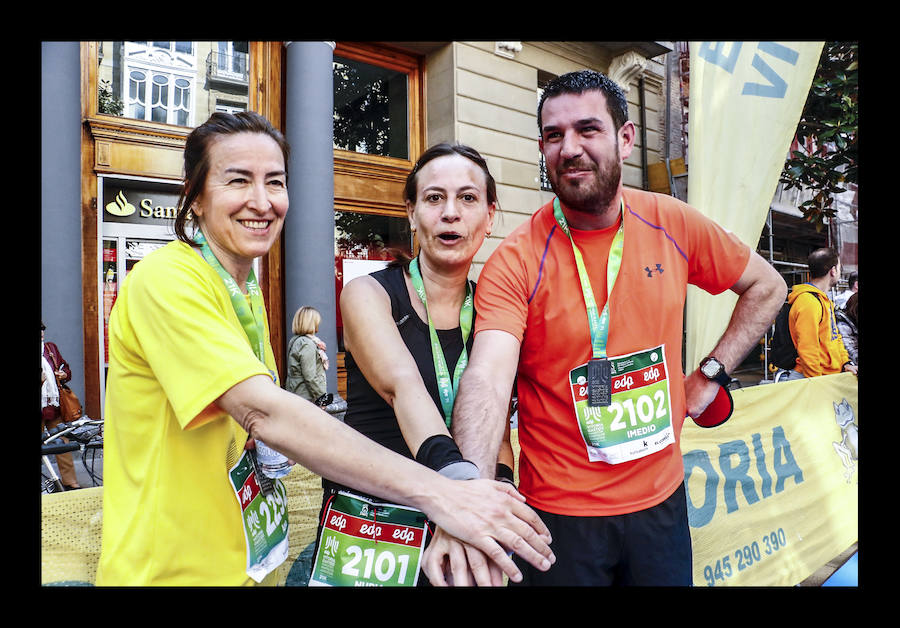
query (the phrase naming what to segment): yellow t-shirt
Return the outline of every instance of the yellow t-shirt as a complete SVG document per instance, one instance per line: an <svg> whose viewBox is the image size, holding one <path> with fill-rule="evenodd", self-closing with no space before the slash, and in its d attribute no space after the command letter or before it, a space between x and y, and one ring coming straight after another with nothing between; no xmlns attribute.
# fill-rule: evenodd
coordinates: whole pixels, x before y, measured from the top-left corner
<svg viewBox="0 0 900 628"><path fill-rule="evenodd" d="M109 325L109 366L106 395L102 545L96 585L235 585L254 584L245 572L247 559L240 509L227 473L242 453L248 435L236 421L213 404L230 387L256 374L278 377L266 322L265 365L256 358L220 277L197 252L178 240L148 255L131 270L112 309Z"/></svg>

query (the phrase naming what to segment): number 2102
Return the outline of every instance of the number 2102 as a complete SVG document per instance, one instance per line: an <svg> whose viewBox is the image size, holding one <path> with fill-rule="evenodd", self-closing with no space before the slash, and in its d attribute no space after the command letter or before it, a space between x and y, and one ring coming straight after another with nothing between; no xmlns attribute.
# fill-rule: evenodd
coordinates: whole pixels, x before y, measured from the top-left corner
<svg viewBox="0 0 900 628"><path fill-rule="evenodd" d="M654 394L652 399L647 395L638 396L636 403L634 399L626 399L622 402L614 401L609 407L609 411L615 415L610 425L611 430L623 430L629 427L623 419L626 412L627 412L631 428L638 425L637 419L646 424L650 422L655 418L659 419L664 417L669 413L665 403L666 395L662 390L657 390Z"/></svg>

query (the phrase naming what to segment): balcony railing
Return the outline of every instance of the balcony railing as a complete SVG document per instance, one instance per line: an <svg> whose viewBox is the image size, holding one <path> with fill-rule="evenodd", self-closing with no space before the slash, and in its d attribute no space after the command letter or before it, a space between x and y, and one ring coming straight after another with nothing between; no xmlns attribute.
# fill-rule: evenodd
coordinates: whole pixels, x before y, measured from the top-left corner
<svg viewBox="0 0 900 628"><path fill-rule="evenodd" d="M248 85L249 81L249 77L248 54L241 52L223 53L219 52L211 52L207 58L207 76L210 81L218 81L231 84Z"/></svg>

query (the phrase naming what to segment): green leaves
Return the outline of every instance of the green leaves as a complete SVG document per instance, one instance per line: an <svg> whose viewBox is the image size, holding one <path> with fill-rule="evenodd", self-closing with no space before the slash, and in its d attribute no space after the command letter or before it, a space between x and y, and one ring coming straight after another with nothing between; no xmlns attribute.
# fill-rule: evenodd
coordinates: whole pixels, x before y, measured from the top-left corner
<svg viewBox="0 0 900 628"><path fill-rule="evenodd" d="M810 89L797 129L796 138L801 150L794 150L786 161L780 179L788 189L794 187L814 190L813 198L798 206L807 220L815 224L817 232L824 228L824 218L835 217L834 196L846 191L845 184L858 182L857 132L858 128L858 44L854 42L827 42L823 49L818 68Z"/></svg>

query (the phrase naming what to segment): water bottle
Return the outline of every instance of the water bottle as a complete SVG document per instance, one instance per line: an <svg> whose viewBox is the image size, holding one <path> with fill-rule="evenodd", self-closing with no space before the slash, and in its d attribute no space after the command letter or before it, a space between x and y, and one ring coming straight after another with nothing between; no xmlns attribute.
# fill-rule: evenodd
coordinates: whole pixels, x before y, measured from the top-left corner
<svg viewBox="0 0 900 628"><path fill-rule="evenodd" d="M271 478L280 478L286 476L290 471L292 466L286 456L271 448L261 441L257 439L255 442L256 446L257 459L261 470L265 475Z"/></svg>

